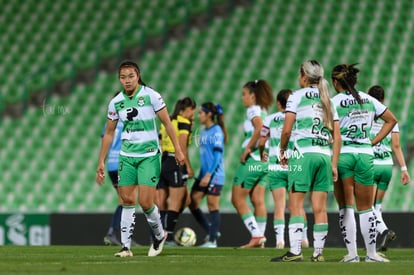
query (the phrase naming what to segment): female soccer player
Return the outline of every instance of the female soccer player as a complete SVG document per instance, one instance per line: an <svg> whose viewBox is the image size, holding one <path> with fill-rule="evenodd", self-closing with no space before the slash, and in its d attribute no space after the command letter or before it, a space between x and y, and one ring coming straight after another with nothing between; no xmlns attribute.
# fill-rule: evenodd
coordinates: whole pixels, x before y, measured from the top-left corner
<svg viewBox="0 0 414 275"><path fill-rule="evenodd" d="M227 131L224 123L223 110L220 105L215 105L211 102L202 104L198 115L199 122L205 127L197 138L197 144L200 149L200 156L201 164L200 171L192 187L190 209L194 217L207 233L209 239L201 247L212 248L217 247L217 239L220 226L220 220L219 206L221 191L225 181L224 166L224 145L227 140ZM210 217L209 223L199 206L204 196L207 196L207 201Z"/></svg>
<svg viewBox="0 0 414 275"><path fill-rule="evenodd" d="M243 104L246 108L246 114L247 118L244 122L245 139L242 145L243 152L240 158L240 163L233 181L232 196L232 202L237 211L251 235L251 239L249 243L241 247L244 248L261 247L267 241L264 235L266 226L267 212L264 202L264 198L266 185L267 163L261 162L258 144L260 133L267 110L272 105L273 99L272 89L269 84L264 80L248 81L243 87L242 92L242 100ZM254 216L249 206L245 200L249 195L254 208Z"/></svg>
<svg viewBox="0 0 414 275"><path fill-rule="evenodd" d="M156 124L156 116L160 119L172 141L174 145L177 165L184 165L185 157L178 142L174 128L170 120L166 106L160 94L144 84L138 65L130 60L121 64L119 68L119 80L123 87L123 91L110 101L108 109L108 115L107 126L102 141L97 170L96 180L99 185L104 179L105 157L112 141L117 123L119 119L124 123L122 134L122 142L119 163L119 181L118 186L123 205L121 217L121 236L122 250L114 255L122 258L134 256L130 249L132 236L135 225L135 209L138 195L139 202L155 237L154 241L149 249L148 256L155 256L161 253L167 235L162 226L158 209L154 202L155 193L161 170L160 149Z"/></svg>
<svg viewBox="0 0 414 275"><path fill-rule="evenodd" d="M403 153L400 144L400 137L398 124L396 124L391 133L373 147L374 153L374 181L376 185L376 189L374 201L374 210L377 220L377 231L379 234L379 242L376 248L382 251L387 251L388 242L396 239L396 235L394 231L388 228L383 219L382 214L382 202L392 177L393 163L392 154L394 154L401 169L401 183L405 185L410 182L410 176L407 169ZM376 85L368 89L368 94L375 98L382 103L384 102L385 93L383 87ZM374 120L370 134L370 138L374 138L378 133L382 127L383 123L382 119L379 118Z"/></svg>
<svg viewBox="0 0 414 275"><path fill-rule="evenodd" d="M334 88L338 94L332 99L340 120L340 128L342 143L338 167L339 179L335 184L335 194L339 207L339 219L340 227L348 252L341 262L359 262L359 257L357 253L356 236L356 226L354 214L354 197L357 210L359 214L360 228L365 244L366 252L365 262L388 262L389 260L380 256L376 252L376 219L373 209L375 185L374 180L373 150L372 146L381 141L393 128L397 121L393 114L379 101L363 92L358 92L355 87L359 70L355 65L343 64L334 67L331 75ZM371 141L369 135L375 117L381 117L384 121L382 128Z"/></svg>
<svg viewBox="0 0 414 275"><path fill-rule="evenodd" d="M160 179L157 189L164 189L167 196L163 198L164 202L160 201L158 206L167 205L166 224L165 228L168 233L166 245L174 245L174 238L173 233L181 211L188 205L185 202L188 195L187 186L187 179L193 177L194 173L188 155L188 146L190 142L192 124L196 107L196 102L188 96L177 101L175 108L171 116L172 124L177 134L177 138L181 148L186 158L184 166L180 167L176 165L175 154L175 149L173 144L166 131L166 129L162 124L160 130L162 149L162 165ZM166 201L168 197L168 204Z"/></svg>
<svg viewBox="0 0 414 275"><path fill-rule="evenodd" d="M288 97L292 94L292 91L288 89L283 89L277 95L276 104L278 111L266 117L261 132L261 136L259 144L259 148L262 161L268 162L268 174L267 178L269 183L269 189L271 190L274 202L274 218L273 223L276 240L276 249L283 249L285 245L284 234L285 236L285 219L286 197L286 191L288 187L288 171L287 167L281 167L279 159L279 147L280 139L285 117L285 110ZM302 247L308 247L306 216L304 212L305 224L302 241ZM293 148L293 143L289 142L287 152L289 153ZM268 152L265 151L265 145L269 139L269 145Z"/></svg>
<svg viewBox="0 0 414 275"><path fill-rule="evenodd" d="M303 207L306 193L309 192L313 210L315 223L313 228L314 250L311 260L317 262L324 261L323 250L328 231L328 222L326 209L327 193L333 190L333 180L337 180L337 167L340 145L339 125L337 120L336 113L332 110L327 83L324 77L324 71L321 65L314 59L303 63L300 68L299 77L299 83L302 89L296 91L289 97L286 106L285 122L282 131L280 145L280 161L282 166L288 164L289 200L290 219L289 224L289 231L290 251L279 257L272 258L271 261L284 262L303 261L301 243L304 226ZM289 138L293 139L294 149L290 155L287 154ZM330 148L331 142L333 148L332 153Z"/></svg>

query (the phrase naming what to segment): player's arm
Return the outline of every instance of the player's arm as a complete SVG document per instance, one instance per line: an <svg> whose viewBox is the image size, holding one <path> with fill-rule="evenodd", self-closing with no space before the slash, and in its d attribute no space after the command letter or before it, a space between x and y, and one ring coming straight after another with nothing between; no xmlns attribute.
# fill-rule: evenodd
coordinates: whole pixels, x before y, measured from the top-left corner
<svg viewBox="0 0 414 275"><path fill-rule="evenodd" d="M104 169L105 165L105 159L114 137L115 131L117 124L118 120L113 120L109 119L108 118L106 127L101 143L101 149L100 149L96 178L96 182L100 185L102 184L105 177L105 173Z"/></svg>
<svg viewBox="0 0 414 275"><path fill-rule="evenodd" d="M185 157L185 163L189 179L190 177L191 179L194 175L194 172L191 165L189 158L188 151L188 142L189 136L188 134L180 133L179 136L179 143Z"/></svg>
<svg viewBox="0 0 414 275"><path fill-rule="evenodd" d="M157 112L157 115L161 121L165 128L167 133L171 140L173 144L175 151L175 157L178 165L184 165L185 163L185 157L182 150L176 135L176 132L172 124L166 107L164 108L163 108Z"/></svg>
<svg viewBox="0 0 414 275"><path fill-rule="evenodd" d="M285 116L285 120L281 135L280 148L280 155L279 157L281 165L287 165L287 157L285 153L287 149L288 144L291 134L294 122L295 122L296 118L296 113L290 112L286 112Z"/></svg>
<svg viewBox="0 0 414 275"><path fill-rule="evenodd" d="M253 149L255 148L258 141L260 137L260 132L263 125L263 122L260 116L255 116L251 121L253 125L254 129L252 136L243 153L240 159L242 163L244 163Z"/></svg>
<svg viewBox="0 0 414 275"><path fill-rule="evenodd" d="M270 130L267 126L263 125L261 129L260 134L259 144L258 146L261 158L261 161L267 162L267 155L265 151L265 145L270 135Z"/></svg>
<svg viewBox="0 0 414 275"><path fill-rule="evenodd" d="M341 140L340 125L338 120L335 120L333 126L333 135L332 154L332 166L333 180L335 183L338 179L338 173L337 169L340 151L341 145Z"/></svg>
<svg viewBox="0 0 414 275"><path fill-rule="evenodd" d="M375 137L371 140L372 145L376 145L379 142L386 136L390 133L397 122L397 120L393 113L390 110L386 109L384 113L380 116L384 121L384 123L382 127Z"/></svg>
<svg viewBox="0 0 414 275"><path fill-rule="evenodd" d="M405 160L404 157L401 147L400 142L400 136L399 132L393 132L391 135L392 150L397 160L397 161L401 168L401 181L404 185L409 183L410 179L409 173L408 173Z"/></svg>

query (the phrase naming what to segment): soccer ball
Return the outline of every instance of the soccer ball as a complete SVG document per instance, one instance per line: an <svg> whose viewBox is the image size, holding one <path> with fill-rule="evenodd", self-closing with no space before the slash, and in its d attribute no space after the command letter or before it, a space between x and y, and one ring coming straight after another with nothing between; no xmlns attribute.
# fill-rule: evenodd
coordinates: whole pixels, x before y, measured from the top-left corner
<svg viewBox="0 0 414 275"><path fill-rule="evenodd" d="M196 234L193 229L192 229L188 227L184 227L177 230L174 237L175 241L180 245L185 246L194 246L196 242Z"/></svg>

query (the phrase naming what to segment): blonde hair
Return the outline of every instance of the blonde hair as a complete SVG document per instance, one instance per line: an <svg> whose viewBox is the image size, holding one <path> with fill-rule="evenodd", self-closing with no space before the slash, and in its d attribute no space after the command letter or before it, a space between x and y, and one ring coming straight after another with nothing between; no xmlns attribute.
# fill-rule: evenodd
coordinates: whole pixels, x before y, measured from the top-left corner
<svg viewBox="0 0 414 275"><path fill-rule="evenodd" d="M328 81L324 77L324 70L321 64L315 60L308 60L302 64L301 69L301 74L307 76L309 84L317 84L318 89L320 98L322 103L323 115L323 121L324 125L329 131L333 132L333 115L329 93L328 85Z"/></svg>

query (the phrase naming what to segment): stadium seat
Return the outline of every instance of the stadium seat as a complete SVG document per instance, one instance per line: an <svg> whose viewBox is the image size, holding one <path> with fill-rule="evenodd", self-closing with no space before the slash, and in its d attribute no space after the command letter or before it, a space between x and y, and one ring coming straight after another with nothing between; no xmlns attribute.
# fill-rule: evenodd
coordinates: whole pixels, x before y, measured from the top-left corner
<svg viewBox="0 0 414 275"><path fill-rule="evenodd" d="M386 87L390 107L399 117L401 126L414 118L411 96L407 96L413 83L411 77L414 68L409 61L414 48L410 38L414 9L408 1L344 1L334 5L331 1L312 0L308 2L259 0L252 1L249 7L236 7L228 17L213 19L205 29L190 29L185 39L169 41L161 51L146 50L138 59L144 81L161 92L171 113L177 98L187 96L195 98L198 104L207 101L223 104L230 141L226 148L226 182L221 200L223 211L234 211L231 201L231 183L241 150L243 136L241 125L246 111L241 102L241 88L247 81L259 78L268 80L275 92L285 88L296 89L298 69L301 62L310 58L321 60L325 68L325 77L329 82L331 69L335 64L360 62L361 71L357 88L365 92L373 83ZM6 172L0 175L1 186L6 207L1 207L0 211L17 211L21 209L36 209L43 212L68 211L112 212L116 201L116 195L108 180L99 189L94 182L96 165L100 144L100 133L105 122L108 103L115 91L120 89L116 73L98 72L94 82L75 86L70 95L63 98L54 95L40 108L30 107L21 119L12 120L8 118L1 121L0 136L11 137L0 144L0 163ZM165 15L165 9L177 6L179 12L167 22L170 26L182 22L186 16L184 7L188 4L192 15L207 9L217 2L208 0L181 2L171 0L143 1L40 1L28 0L23 3L3 1L0 6L7 22L7 30L0 34L0 49L8 54L0 66L1 104L20 101L25 90L15 87L18 82L14 76L24 72L29 90L35 92L55 82L64 80L74 75L76 69L93 67L97 59L95 51L106 38L114 37L113 43L105 44L98 59L116 55L120 44L130 47L138 44L144 31L134 22L126 21L120 7L129 6L126 12L130 18L136 15L136 10L141 10L146 34L161 35L166 23L159 18ZM398 177L394 177L383 208L389 210L411 210L414 190L399 186ZM25 197L13 193L12 183L21 183L21 192L26 193L25 186L34 193L26 203ZM199 166L198 148L194 143L189 147L196 172ZM52 65L49 77L34 72L39 69ZM41 21L35 13L43 10L51 10ZM266 200L269 211L273 209L269 193ZM13 68L13 76L7 77L5 68ZM31 162L32 167L23 173L21 168ZM408 139L414 142L414 133L407 131ZM334 199L329 206L329 210L336 211ZM73 63L58 62L69 56ZM130 34L120 40L116 39L123 32ZM275 111L274 104L269 112Z"/></svg>

